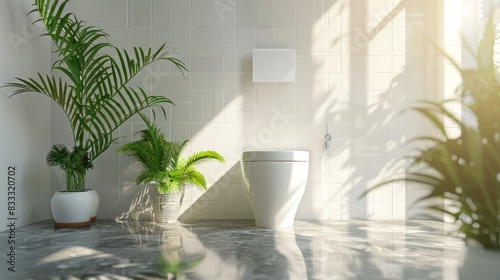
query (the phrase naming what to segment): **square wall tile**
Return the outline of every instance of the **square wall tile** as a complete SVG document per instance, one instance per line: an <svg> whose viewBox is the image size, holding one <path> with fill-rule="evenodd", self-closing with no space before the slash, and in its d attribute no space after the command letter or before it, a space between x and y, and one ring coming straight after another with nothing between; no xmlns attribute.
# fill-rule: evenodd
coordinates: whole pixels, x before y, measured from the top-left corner
<svg viewBox="0 0 500 280"><path fill-rule="evenodd" d="M252 55L252 51L256 46L256 29L254 28L240 28L239 30L238 28L237 39L237 52L238 56L250 56Z"/></svg>
<svg viewBox="0 0 500 280"><path fill-rule="evenodd" d="M294 49L296 45L296 41L295 30L294 28L277 28L276 31L276 48L292 48Z"/></svg>
<svg viewBox="0 0 500 280"><path fill-rule="evenodd" d="M257 11L257 0L247 0L243 1L240 1L236 6L237 11L237 15L238 27L241 28L256 27ZM228 13L232 12L229 8Z"/></svg>
<svg viewBox="0 0 500 280"><path fill-rule="evenodd" d="M275 48L276 44L276 29L274 28L257 28L256 31L256 48L271 49Z"/></svg>
<svg viewBox="0 0 500 280"><path fill-rule="evenodd" d="M344 220L355 219L359 219L364 220L372 218L373 214L373 206L365 202L350 202L346 204L343 204L342 209L342 219Z"/></svg>
<svg viewBox="0 0 500 280"><path fill-rule="evenodd" d="M168 46L171 42L171 33L170 29L166 28L156 28L151 32L153 32L152 39L152 44L157 45L167 44Z"/></svg>
<svg viewBox="0 0 500 280"><path fill-rule="evenodd" d="M152 41L152 36L150 30L146 28L134 28L133 33L133 42L132 42L135 47L141 47L146 49L150 47L151 47Z"/></svg>
<svg viewBox="0 0 500 280"><path fill-rule="evenodd" d="M296 6L295 1L283 0L276 0L276 20L275 18L276 27L289 28L295 28L296 10Z"/></svg>
<svg viewBox="0 0 500 280"><path fill-rule="evenodd" d="M392 184L393 192L393 197L394 201L400 202L404 202L406 199L406 187L404 182L396 182Z"/></svg>
<svg viewBox="0 0 500 280"><path fill-rule="evenodd" d="M314 33L313 29L307 28L299 28L297 29L296 30L296 54L299 55L310 55L311 53L315 48L314 37Z"/></svg>
<svg viewBox="0 0 500 280"><path fill-rule="evenodd" d="M134 1L133 4L133 26L137 28L150 28L151 26L152 12L151 1ZM111 14L114 14L118 11L114 10Z"/></svg>
<svg viewBox="0 0 500 280"><path fill-rule="evenodd" d="M214 126L214 136L216 148L214 149L223 153L237 153L237 134L236 123L216 123Z"/></svg>
<svg viewBox="0 0 500 280"><path fill-rule="evenodd" d="M115 153L111 153L109 154L103 154L98 158L94 162L94 169L88 172L87 176L87 180L88 184L101 183L108 183L110 184L118 182L120 177L119 170L120 172L119 163L119 159Z"/></svg>
<svg viewBox="0 0 500 280"><path fill-rule="evenodd" d="M179 123L191 123L191 104L189 103L176 103L176 106L172 108L172 119L171 117L172 122Z"/></svg>
<svg viewBox="0 0 500 280"><path fill-rule="evenodd" d="M198 56L196 57L192 57L191 72L196 73L204 73L208 72L217 73L222 73L224 68L223 65L223 58L221 57L203 56Z"/></svg>
<svg viewBox="0 0 500 280"><path fill-rule="evenodd" d="M249 202L247 201L239 201L237 205L237 215L238 219L252 219L254 218L253 211Z"/></svg>
<svg viewBox="0 0 500 280"><path fill-rule="evenodd" d="M297 1L296 4L296 26L299 28L308 28L313 27L315 20L315 14L314 5L311 4L310 1Z"/></svg>
<svg viewBox="0 0 500 280"><path fill-rule="evenodd" d="M225 202L224 205L224 219L238 219L238 213L237 211L238 207L238 203L234 201L230 202Z"/></svg>
<svg viewBox="0 0 500 280"><path fill-rule="evenodd" d="M187 28L191 27L191 16L192 18L191 9L191 1L179 0L171 0L171 9L172 11L171 16L172 20L171 21L172 27L177 28Z"/></svg>
<svg viewBox="0 0 500 280"><path fill-rule="evenodd" d="M276 17L277 13L276 0L257 0L256 19L256 26L258 27L271 28L276 27Z"/></svg>
<svg viewBox="0 0 500 280"><path fill-rule="evenodd" d="M316 217L314 210L314 203L315 202L302 200L297 210L296 217L296 219L313 219L313 217Z"/></svg>
<svg viewBox="0 0 500 280"><path fill-rule="evenodd" d="M190 103L191 107L191 122L194 123L202 123L203 121L203 103Z"/></svg>
<svg viewBox="0 0 500 280"><path fill-rule="evenodd" d="M207 27L224 27L224 12L235 8L228 7L230 6L225 3L220 3L223 1L216 2L212 1L200 0L192 0L192 11L191 9L192 17L192 28Z"/></svg>
<svg viewBox="0 0 500 280"><path fill-rule="evenodd" d="M86 1L74 1L74 8L78 15L78 19L84 19L89 24L95 24L97 25L102 24L102 16L103 18L102 9L102 2L98 0L90 0Z"/></svg>
<svg viewBox="0 0 500 280"><path fill-rule="evenodd" d="M171 34L172 44L178 45L181 46L186 45L190 45L191 43L191 30L188 28L172 28L171 30ZM190 53L190 48L186 49L188 50L183 50L185 54L186 53ZM180 53L181 49L176 49L176 52Z"/></svg>
<svg viewBox="0 0 500 280"><path fill-rule="evenodd" d="M192 29L191 33L192 55L222 55L222 45L220 42L218 34L218 30L214 28L195 28L197 29Z"/></svg>
<svg viewBox="0 0 500 280"><path fill-rule="evenodd" d="M366 195L362 197L362 196L368 189L367 185L363 184L357 184L355 185L345 184L346 183L342 184L342 201L345 202L361 202L372 201L374 195L370 192L366 194Z"/></svg>
<svg viewBox="0 0 500 280"><path fill-rule="evenodd" d="M403 220L407 219L406 214L406 203L404 202L394 202L393 205L393 219L398 220Z"/></svg>
<svg viewBox="0 0 500 280"><path fill-rule="evenodd" d="M393 218L393 203L391 202L379 202L375 201L374 203L373 201L373 217L371 217L375 220L392 220Z"/></svg>
<svg viewBox="0 0 500 280"><path fill-rule="evenodd" d="M328 204L328 219L331 220L342 220L342 203L338 202L331 202L329 203Z"/></svg>
<svg viewBox="0 0 500 280"><path fill-rule="evenodd" d="M119 200L120 192L121 192L120 185L116 183L95 183L90 185L86 187L93 189L95 189L98 194L101 201L117 201ZM103 204L105 203L100 203Z"/></svg>
<svg viewBox="0 0 500 280"><path fill-rule="evenodd" d="M152 24L153 28L170 28L171 26L171 16L170 18L171 10L171 0L153 0L152 5Z"/></svg>
<svg viewBox="0 0 500 280"><path fill-rule="evenodd" d="M191 207L191 210L192 214L190 218L193 219L209 219L212 217L224 217L224 210L225 202L221 202L211 201L210 202L196 203Z"/></svg>
<svg viewBox="0 0 500 280"><path fill-rule="evenodd" d="M191 138L191 124L187 123L172 123L171 126L171 141L181 141L186 140Z"/></svg>
<svg viewBox="0 0 500 280"><path fill-rule="evenodd" d="M128 1L116 0L103 0L102 3L102 13L107 15L103 17L102 23L104 27L128 27L129 25L128 11L129 7Z"/></svg>

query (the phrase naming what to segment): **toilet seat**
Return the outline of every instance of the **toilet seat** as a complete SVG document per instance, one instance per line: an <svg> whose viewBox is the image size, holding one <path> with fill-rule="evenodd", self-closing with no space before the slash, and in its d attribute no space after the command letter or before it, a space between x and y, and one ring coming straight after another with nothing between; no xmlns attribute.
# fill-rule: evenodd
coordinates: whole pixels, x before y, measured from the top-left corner
<svg viewBox="0 0 500 280"><path fill-rule="evenodd" d="M278 150L280 151L246 151L242 153L242 157L241 161L246 162L260 162L264 161L279 162L309 162L309 152L305 151Z"/></svg>

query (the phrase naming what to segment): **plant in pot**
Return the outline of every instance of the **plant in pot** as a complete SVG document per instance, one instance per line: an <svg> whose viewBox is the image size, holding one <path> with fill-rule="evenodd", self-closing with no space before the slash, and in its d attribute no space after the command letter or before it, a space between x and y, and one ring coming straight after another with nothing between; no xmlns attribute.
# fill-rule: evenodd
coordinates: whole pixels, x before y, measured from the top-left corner
<svg viewBox="0 0 500 280"><path fill-rule="evenodd" d="M498 70L494 63L495 27L491 19L485 29L484 36L479 45L477 54L473 54L476 59L477 69L463 69L448 56L462 76L463 81L457 98L440 102L420 101L410 109L422 114L436 129L438 135L419 137L413 140L417 142L421 148L410 158L412 165L402 174L374 186L374 188L400 181L415 183L420 186L427 186L430 192L420 200L444 202L428 204L429 209L452 216L457 224L457 232L465 241L468 246L465 260L460 272L462 279L498 279L500 258L500 86ZM461 136L453 136L447 132L444 122L445 117L460 128ZM459 119L448 109L450 105L462 108L465 113L463 119Z"/></svg>
<svg viewBox="0 0 500 280"><path fill-rule="evenodd" d="M143 168L136 179L136 184L151 184L156 185L158 194L155 200L161 210L163 222L168 223L176 222L178 217L185 192L185 188L189 186L194 186L206 191L206 182L205 177L193 166L199 163L207 161L213 161L224 162L224 158L215 151L202 151L194 153L189 156L182 156L182 153L188 141L178 142L169 142L159 127L146 117L143 113L139 113L146 125L146 129L140 131L140 139L124 145L119 149L119 153L124 153L130 158L139 162Z"/></svg>
<svg viewBox="0 0 500 280"><path fill-rule="evenodd" d="M35 78L17 78L16 82L5 85L14 89L12 96L23 93L39 93L51 98L62 110L68 118L72 133L74 147L71 152L64 144L54 145L47 156L47 163L52 166L59 166L66 172L66 192L56 192L50 203L56 227L76 227L90 225L90 216L95 215L87 206L93 207L91 194L85 191L85 179L87 170L93 167L93 162L117 140L114 134L118 127L137 113L146 108L158 107L162 109L161 105L172 102L166 97L149 95L143 88L128 86L129 82L142 70L152 63L164 60L171 62L182 72L186 69L182 62L171 56L164 44L155 51L136 47L131 51L118 48L108 41L109 36L104 30L88 25L77 19L76 14L64 12L69 0L35 0L34 9L29 13L38 13L40 17L39 21L43 23L46 29L44 35L50 37L54 45L57 58L52 67L53 75L43 75L39 73Z"/></svg>

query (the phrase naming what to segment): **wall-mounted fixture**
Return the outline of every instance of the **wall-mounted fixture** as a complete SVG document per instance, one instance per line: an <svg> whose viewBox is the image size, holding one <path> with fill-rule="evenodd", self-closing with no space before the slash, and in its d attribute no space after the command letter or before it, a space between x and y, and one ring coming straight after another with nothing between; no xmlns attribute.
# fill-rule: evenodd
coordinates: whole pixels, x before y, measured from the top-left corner
<svg viewBox="0 0 500 280"><path fill-rule="evenodd" d="M295 82L295 49L253 49L253 82Z"/></svg>
<svg viewBox="0 0 500 280"><path fill-rule="evenodd" d="M326 133L324 137L324 147L327 151L329 147L329 141L333 140L332 139L332 137L329 133L329 126L327 122L326 125Z"/></svg>

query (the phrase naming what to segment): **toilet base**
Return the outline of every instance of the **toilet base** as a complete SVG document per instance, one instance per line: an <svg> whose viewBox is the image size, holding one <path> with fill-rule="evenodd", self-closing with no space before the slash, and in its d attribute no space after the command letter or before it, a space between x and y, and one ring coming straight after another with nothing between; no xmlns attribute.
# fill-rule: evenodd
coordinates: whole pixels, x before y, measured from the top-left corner
<svg viewBox="0 0 500 280"><path fill-rule="evenodd" d="M246 162L242 164L242 175L246 194L251 206L257 226L272 229L289 228L293 226L297 210L302 198L307 182L308 166L308 162Z"/></svg>
<svg viewBox="0 0 500 280"><path fill-rule="evenodd" d="M264 219L264 222L262 219L258 220L257 219L255 220L257 227L272 229L292 228L293 228L294 222L295 219L287 220L288 221L280 220L268 219Z"/></svg>

